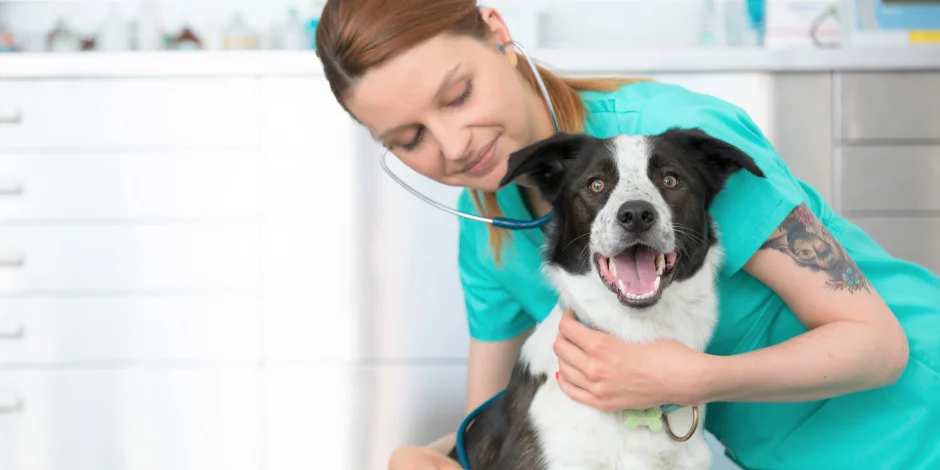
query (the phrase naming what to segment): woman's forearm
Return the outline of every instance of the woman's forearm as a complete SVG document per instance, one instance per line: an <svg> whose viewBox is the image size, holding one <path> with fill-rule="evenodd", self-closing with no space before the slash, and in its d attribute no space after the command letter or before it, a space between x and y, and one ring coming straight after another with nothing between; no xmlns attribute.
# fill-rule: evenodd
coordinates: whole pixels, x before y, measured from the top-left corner
<svg viewBox="0 0 940 470"><path fill-rule="evenodd" d="M902 329L889 327L887 331L875 325L860 322L840 321L824 325L777 345L737 355L727 356L705 356L703 371L703 402L787 402L816 400L881 386L892 383L898 378L906 365L908 354L907 342Z"/></svg>

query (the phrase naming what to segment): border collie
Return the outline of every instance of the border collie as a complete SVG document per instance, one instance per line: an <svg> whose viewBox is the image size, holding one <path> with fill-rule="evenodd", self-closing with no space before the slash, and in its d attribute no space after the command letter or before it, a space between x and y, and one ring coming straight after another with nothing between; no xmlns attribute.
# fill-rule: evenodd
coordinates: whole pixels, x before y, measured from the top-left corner
<svg viewBox="0 0 940 470"><path fill-rule="evenodd" d="M702 352L710 340L717 320L717 295L713 284L723 255L708 208L731 174L742 168L761 178L765 176L746 153L697 129L671 129L657 136L616 136L605 140L582 134L560 133L511 154L503 184L526 177L553 206L554 215L543 250L543 268L559 292L560 303L525 342L506 390L478 413L464 433L464 448L472 470L509 469L544 470L567 469L709 469L713 458L703 434L704 408L677 407L660 416L655 408L650 426L627 426L624 412L600 410L575 402L562 392L554 376L559 364L553 349L564 304L572 308L581 322L628 342L649 342L667 337Z"/></svg>

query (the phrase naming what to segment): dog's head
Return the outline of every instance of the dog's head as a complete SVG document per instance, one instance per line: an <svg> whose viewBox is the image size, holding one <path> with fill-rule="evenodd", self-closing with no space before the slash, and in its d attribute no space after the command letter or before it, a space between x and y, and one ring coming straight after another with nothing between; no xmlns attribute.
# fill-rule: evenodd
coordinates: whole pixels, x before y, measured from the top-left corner
<svg viewBox="0 0 940 470"><path fill-rule="evenodd" d="M750 157L737 148L696 129L671 129L657 136L619 136L601 139L582 134L560 133L511 154L503 184L518 179L535 186L553 206L554 220L544 251L548 266L580 279L592 279L590 293L578 291L578 295L615 297L623 305L639 311L656 304L671 284L693 277L702 267L710 250L716 241L708 208L731 174L742 168L758 176L764 175Z"/></svg>

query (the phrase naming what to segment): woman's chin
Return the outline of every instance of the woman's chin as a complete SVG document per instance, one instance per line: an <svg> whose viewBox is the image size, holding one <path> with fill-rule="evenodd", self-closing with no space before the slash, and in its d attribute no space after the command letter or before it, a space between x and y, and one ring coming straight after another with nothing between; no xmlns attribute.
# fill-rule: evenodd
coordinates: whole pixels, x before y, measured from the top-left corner
<svg viewBox="0 0 940 470"><path fill-rule="evenodd" d="M500 162L493 167L487 174L476 177L467 178L465 186L472 189L484 192L495 192L501 189L500 184L507 171L505 162Z"/></svg>
<svg viewBox="0 0 940 470"><path fill-rule="evenodd" d="M472 190L484 192L496 192L500 189L499 184L500 180L490 181L491 178L478 179L480 180L469 181L462 185Z"/></svg>

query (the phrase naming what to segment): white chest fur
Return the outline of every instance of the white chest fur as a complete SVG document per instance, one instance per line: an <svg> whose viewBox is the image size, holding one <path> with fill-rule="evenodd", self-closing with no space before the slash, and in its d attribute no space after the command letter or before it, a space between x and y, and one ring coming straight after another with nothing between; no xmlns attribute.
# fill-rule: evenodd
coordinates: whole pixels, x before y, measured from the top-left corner
<svg viewBox="0 0 940 470"><path fill-rule="evenodd" d="M699 424L694 436L683 444L671 440L663 428L655 432L645 428L627 429L623 412L610 412L585 406L571 399L561 391L556 381L549 379L534 396L529 412L541 442L547 470L565 469L656 470L662 469L701 470L710 469L712 462L711 452L704 438L704 407L699 407ZM627 311L591 277L596 275L573 276L560 271L550 271L564 302L590 321L624 341L647 342L665 338L677 339L693 349L703 350L710 339L717 319L717 299L714 288L714 276L722 253L713 249L701 271L689 280L675 283L664 292L661 301L645 314ZM527 364L531 373L553 377L558 368L558 360L553 350L562 313L557 306L526 342L522 349L521 360ZM681 436L692 424L692 408L682 408L669 414L669 424Z"/></svg>

